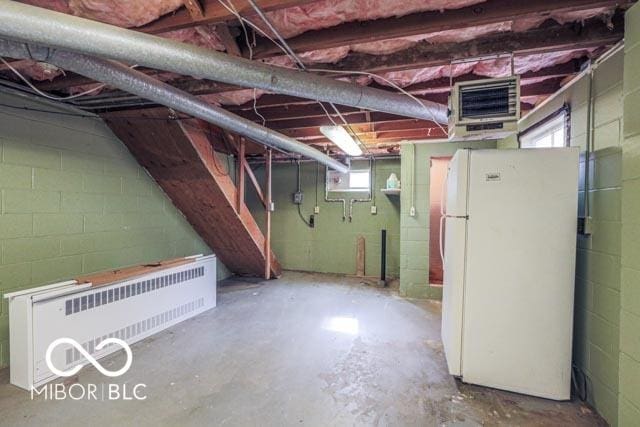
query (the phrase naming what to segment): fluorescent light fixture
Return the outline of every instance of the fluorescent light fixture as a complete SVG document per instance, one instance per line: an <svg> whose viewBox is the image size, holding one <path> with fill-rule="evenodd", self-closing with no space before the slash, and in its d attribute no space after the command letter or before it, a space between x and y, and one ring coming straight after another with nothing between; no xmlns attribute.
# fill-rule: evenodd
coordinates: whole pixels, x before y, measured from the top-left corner
<svg viewBox="0 0 640 427"><path fill-rule="evenodd" d="M323 134L348 155L353 156L359 156L363 154L362 150L356 142L342 126L320 126L321 133Z"/></svg>

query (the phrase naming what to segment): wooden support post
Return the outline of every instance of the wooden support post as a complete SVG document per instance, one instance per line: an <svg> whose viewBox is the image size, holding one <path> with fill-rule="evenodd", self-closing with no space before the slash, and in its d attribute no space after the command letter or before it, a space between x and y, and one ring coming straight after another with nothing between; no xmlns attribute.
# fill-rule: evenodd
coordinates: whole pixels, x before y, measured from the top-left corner
<svg viewBox="0 0 640 427"><path fill-rule="evenodd" d="M266 200L262 190L258 181L249 164L245 159L243 163L245 171L253 185L257 194L258 198L262 204L266 207Z"/></svg>
<svg viewBox="0 0 640 427"><path fill-rule="evenodd" d="M265 257L265 279L269 279L271 276L271 224L272 188L271 182L272 178L272 150L268 147L265 154L266 161L265 168L265 194L266 218L265 249L264 247Z"/></svg>
<svg viewBox="0 0 640 427"><path fill-rule="evenodd" d="M241 210L242 205L244 201L245 185L245 170L244 166L245 160L245 140L241 137L238 142L238 159L236 169L237 176L236 195L236 210L239 214Z"/></svg>
<svg viewBox="0 0 640 427"><path fill-rule="evenodd" d="M358 236L357 239L356 263L356 275L362 277L365 275L365 240L364 236Z"/></svg>

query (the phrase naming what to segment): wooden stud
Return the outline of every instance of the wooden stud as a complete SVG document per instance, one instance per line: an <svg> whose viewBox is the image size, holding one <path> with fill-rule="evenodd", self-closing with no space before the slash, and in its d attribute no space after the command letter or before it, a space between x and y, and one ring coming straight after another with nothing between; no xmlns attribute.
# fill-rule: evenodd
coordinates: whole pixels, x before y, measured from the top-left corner
<svg viewBox="0 0 640 427"><path fill-rule="evenodd" d="M246 162L245 157L245 140L242 138L240 138L238 144L238 154L236 171L237 175L236 196L236 211L240 214L242 206L244 202L245 186L245 168L243 167Z"/></svg>
<svg viewBox="0 0 640 427"><path fill-rule="evenodd" d="M236 39L231 32L228 25L224 24L217 24L215 28L216 32L226 49L227 54L234 56L242 56L241 51L236 41Z"/></svg>
<svg viewBox="0 0 640 427"><path fill-rule="evenodd" d="M243 161L243 165L246 172L255 189L259 199L264 206L266 207L265 197L258 181L249 164L246 159Z"/></svg>

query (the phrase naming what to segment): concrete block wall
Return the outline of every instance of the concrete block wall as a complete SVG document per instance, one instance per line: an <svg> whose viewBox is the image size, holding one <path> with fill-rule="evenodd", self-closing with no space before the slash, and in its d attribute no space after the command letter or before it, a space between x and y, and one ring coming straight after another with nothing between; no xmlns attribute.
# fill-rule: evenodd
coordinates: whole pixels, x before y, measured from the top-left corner
<svg viewBox="0 0 640 427"><path fill-rule="evenodd" d="M449 142L432 142L405 144L401 147L401 163L402 167L401 182L402 189L401 198L400 233L400 291L401 295L412 298L429 298L440 299L442 294L442 287L429 285L429 256L439 256L439 254L429 254L430 226L429 222L430 208L429 186L430 180L430 158L452 156L456 150L469 147L476 148L496 148L496 141L482 141L478 142L453 143ZM415 208L415 215L411 216L410 211L412 204Z"/></svg>
<svg viewBox="0 0 640 427"><path fill-rule="evenodd" d="M574 361L589 379L589 401L610 424L615 425L618 419L619 366L618 357L620 342L621 231L622 141L622 81L624 62L624 54L620 52L601 64L595 71L592 89L593 104L594 150L590 157L589 201L590 215L593 219L593 234L589 236L577 236L573 356ZM581 158L581 179L579 189L579 216L583 215L585 197L584 180L584 166L588 127L587 121L589 104L589 79L585 77L568 87L543 107L523 119L520 129L524 130L560 108L565 104L569 104L571 109L571 124L570 145L580 147L583 154ZM512 136L498 143L499 148L517 148L517 137Z"/></svg>
<svg viewBox="0 0 640 427"><path fill-rule="evenodd" d="M168 258L211 252L155 183L136 162L124 146L100 119L73 117L69 110L2 92L0 96L0 190L1 202L0 225L0 294L49 283L92 272ZM6 299L0 301L0 368L8 365L9 346L8 305ZM53 111L58 114L24 111L22 107ZM225 275L224 266L220 266L220 275Z"/></svg>
<svg viewBox="0 0 640 427"><path fill-rule="evenodd" d="M379 191L386 186L386 180L392 172L400 177L400 161L396 159L378 160L374 164L374 191L377 214L371 214L372 202L355 203L353 207L353 220L342 221L343 208L341 203L325 202L325 168L320 166L316 185L316 162L301 162L301 189L305 197L300 210L307 221L313 212L317 197L320 213L315 216L315 228L309 228L299 217L297 206L292 203L292 194L296 191L297 169L295 164L274 164L272 171L272 186L275 211L272 215L272 248L284 269L330 273L356 274L356 240L358 236L365 236L365 275L378 277L380 273L380 229L387 228L387 277L399 277L400 229L400 201L398 197L389 197ZM264 231L264 208L257 198L251 182L246 183L247 203L260 226ZM331 193L330 198L347 198L347 217L349 208L348 199L365 197L367 193ZM357 161L352 164L353 169L368 167L369 161ZM260 182L264 182L264 167L254 168Z"/></svg>
<svg viewBox="0 0 640 427"><path fill-rule="evenodd" d="M624 118L622 156L622 206L621 210L622 228L622 245L621 296L620 327L619 380L619 426L637 426L640 421L640 5L636 4L626 12L623 99Z"/></svg>

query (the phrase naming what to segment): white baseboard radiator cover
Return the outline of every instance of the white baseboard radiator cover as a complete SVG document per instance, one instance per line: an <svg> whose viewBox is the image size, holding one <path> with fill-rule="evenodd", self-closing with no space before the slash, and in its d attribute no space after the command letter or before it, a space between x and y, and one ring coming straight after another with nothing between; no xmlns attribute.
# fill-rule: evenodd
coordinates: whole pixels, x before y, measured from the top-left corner
<svg viewBox="0 0 640 427"><path fill-rule="evenodd" d="M97 286L69 281L16 292L4 295L9 301L10 339L10 382L29 391L58 377L46 366L45 357L47 349L52 342L62 337L74 339L96 360L122 348L117 345L108 345L96 351L97 344L108 338L118 338L129 344L136 342L216 306L216 257L212 256L195 256L191 262L105 285ZM69 344L61 344L56 346L51 354L51 362L57 369L66 371L78 365L89 363L76 348Z"/></svg>

